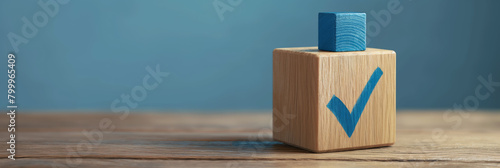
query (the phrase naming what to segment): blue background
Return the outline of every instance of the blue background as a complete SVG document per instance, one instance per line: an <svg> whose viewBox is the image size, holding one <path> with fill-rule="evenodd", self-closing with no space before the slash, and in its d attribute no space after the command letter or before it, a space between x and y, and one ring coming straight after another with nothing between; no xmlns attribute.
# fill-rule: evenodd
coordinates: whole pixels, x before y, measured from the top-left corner
<svg viewBox="0 0 500 168"><path fill-rule="evenodd" d="M311 1L301 0L245 0L231 11L225 12L223 21L219 18L211 0L184 1L146 0L74 0L59 7L59 12L26 44L21 44L17 53L17 100L20 110L109 110L112 102L123 94L130 94L133 87L142 85L142 78L148 74L144 67L160 64L161 70L171 73L155 90L148 92L146 99L138 103L136 110L266 110L272 109L272 49L281 47L317 46L317 12L338 11L367 12L367 22L376 21L370 11L377 12L388 9L388 1L352 0L348 1L320 0ZM400 0L402 11L398 14L393 14L389 23L368 43L368 47L391 49L397 51L397 109L451 109L454 103L462 103L467 96L473 95L479 83L477 77L492 74L494 81L500 81L500 55L498 51L500 35L499 13L500 1L488 0L479 1L451 0ZM0 53L1 69L7 70L7 54L14 51L7 37L9 31L21 35L22 17L32 18L34 13L42 10L35 0L23 1L1 0L0 5ZM479 103L479 109L500 108L500 87L489 98ZM6 98L7 77L0 82L1 94ZM231 5L225 0L220 0L223 4ZM2 104L7 105L7 98Z"/></svg>

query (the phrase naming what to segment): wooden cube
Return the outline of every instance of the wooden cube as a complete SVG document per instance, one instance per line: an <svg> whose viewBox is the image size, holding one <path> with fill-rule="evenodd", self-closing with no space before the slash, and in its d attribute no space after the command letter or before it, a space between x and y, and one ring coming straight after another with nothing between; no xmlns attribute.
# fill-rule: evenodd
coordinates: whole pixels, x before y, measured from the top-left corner
<svg viewBox="0 0 500 168"><path fill-rule="evenodd" d="M366 13L357 13L335 12L321 12L318 16L318 47L320 50L331 51L362 51L366 49Z"/></svg>
<svg viewBox="0 0 500 168"><path fill-rule="evenodd" d="M307 47L303 48L278 48L273 51L273 139L314 152L324 152L368 148L393 145L395 141L396 113L396 53L391 50L368 48L364 51L342 52L334 52L322 51L315 47Z"/></svg>

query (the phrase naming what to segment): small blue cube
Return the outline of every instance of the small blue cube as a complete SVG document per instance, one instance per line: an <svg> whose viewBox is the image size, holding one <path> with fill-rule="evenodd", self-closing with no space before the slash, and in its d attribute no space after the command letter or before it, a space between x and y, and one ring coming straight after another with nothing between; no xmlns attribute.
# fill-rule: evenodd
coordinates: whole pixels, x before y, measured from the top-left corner
<svg viewBox="0 0 500 168"><path fill-rule="evenodd" d="M361 51L366 50L366 13L355 13L333 12L320 12L318 18L318 46L319 50L334 51L334 52L347 51Z"/></svg>

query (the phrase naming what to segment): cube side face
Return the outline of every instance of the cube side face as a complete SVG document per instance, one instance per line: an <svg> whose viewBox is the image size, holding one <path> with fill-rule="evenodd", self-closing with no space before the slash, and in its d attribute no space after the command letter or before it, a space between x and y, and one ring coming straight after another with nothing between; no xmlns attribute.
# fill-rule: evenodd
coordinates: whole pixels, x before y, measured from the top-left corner
<svg viewBox="0 0 500 168"><path fill-rule="evenodd" d="M334 14L324 13L319 13L318 20L318 47L320 50L331 51L336 51L336 17Z"/></svg>
<svg viewBox="0 0 500 168"><path fill-rule="evenodd" d="M319 72L318 68L319 58L310 54L280 49L273 50L273 138L277 140L294 146L313 151L317 150L318 126L318 96L318 78Z"/></svg>
<svg viewBox="0 0 500 168"><path fill-rule="evenodd" d="M396 91L396 55L394 51L386 50L376 50L368 49L365 51L350 55L321 56L319 63L319 105L318 109L319 119L319 140L318 151L320 152L356 149L392 145L395 141ZM352 133L349 137L349 129L353 129ZM334 96L337 101L331 101ZM350 119L354 122L346 121ZM354 121L359 118L357 123ZM342 123L338 120L344 120Z"/></svg>
<svg viewBox="0 0 500 168"><path fill-rule="evenodd" d="M318 47L320 50L340 52L345 51L362 51L366 49L366 13L319 13L318 20Z"/></svg>

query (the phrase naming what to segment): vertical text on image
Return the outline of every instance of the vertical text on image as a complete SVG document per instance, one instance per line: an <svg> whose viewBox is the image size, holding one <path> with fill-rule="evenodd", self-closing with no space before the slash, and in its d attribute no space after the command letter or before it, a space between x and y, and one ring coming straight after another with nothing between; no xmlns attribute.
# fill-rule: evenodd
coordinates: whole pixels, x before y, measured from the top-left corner
<svg viewBox="0 0 500 168"><path fill-rule="evenodd" d="M7 60L8 66L8 84L7 95L8 97L7 114L9 117L8 127L7 129L9 133L9 137L7 142L8 146L7 150L9 153L8 158L14 160L15 160L15 156L16 150L15 152L16 139L15 134L16 130L15 128L16 118L15 120L16 114L16 109L17 109L15 93L15 80L16 74L15 69L16 63L15 65L16 58L15 60L15 55L11 54L8 54L8 62Z"/></svg>

